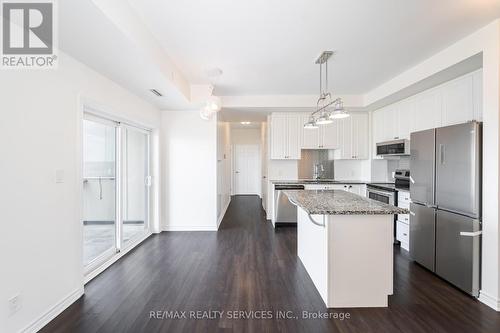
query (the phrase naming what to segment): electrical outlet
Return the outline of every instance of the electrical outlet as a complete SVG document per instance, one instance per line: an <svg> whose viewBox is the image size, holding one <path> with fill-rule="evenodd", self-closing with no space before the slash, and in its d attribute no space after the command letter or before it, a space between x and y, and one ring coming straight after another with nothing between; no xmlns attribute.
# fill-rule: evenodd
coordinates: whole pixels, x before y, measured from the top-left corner
<svg viewBox="0 0 500 333"><path fill-rule="evenodd" d="M21 298L19 294L16 295L8 300L9 306L9 315L12 315L19 311L21 308L22 307Z"/></svg>

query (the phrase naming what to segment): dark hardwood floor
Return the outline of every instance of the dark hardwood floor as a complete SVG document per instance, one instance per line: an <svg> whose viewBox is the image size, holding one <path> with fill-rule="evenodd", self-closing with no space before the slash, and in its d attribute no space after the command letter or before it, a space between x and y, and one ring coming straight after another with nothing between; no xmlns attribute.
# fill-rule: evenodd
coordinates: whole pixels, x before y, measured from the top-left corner
<svg viewBox="0 0 500 333"><path fill-rule="evenodd" d="M219 232L166 232L153 236L85 286L85 295L45 327L41 332L214 332L218 331L237 332L500 332L500 314L461 292L409 260L404 252L395 247L395 284L388 308L341 309L327 310L296 254L296 229L292 227L273 229L271 223L267 221L257 196L235 196L232 200ZM225 311L222 316L211 319L190 319L191 311ZM150 318L153 311L172 311L169 315L182 317L182 310L188 318ZM330 314L330 319L302 319L302 312ZM245 315L268 316L274 318L260 319L242 319ZM276 319L276 311L282 311L293 318ZM348 314L350 318L342 320L334 317Z"/></svg>

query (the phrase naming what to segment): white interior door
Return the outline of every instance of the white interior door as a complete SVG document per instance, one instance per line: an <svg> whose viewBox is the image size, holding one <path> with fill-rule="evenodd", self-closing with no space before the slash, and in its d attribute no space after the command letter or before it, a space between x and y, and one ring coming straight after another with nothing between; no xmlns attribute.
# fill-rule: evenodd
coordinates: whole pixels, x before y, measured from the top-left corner
<svg viewBox="0 0 500 333"><path fill-rule="evenodd" d="M233 173L234 180L234 194L255 194L260 195L260 189L261 185L260 178L261 169L260 162L260 152L259 145L234 145L234 175Z"/></svg>

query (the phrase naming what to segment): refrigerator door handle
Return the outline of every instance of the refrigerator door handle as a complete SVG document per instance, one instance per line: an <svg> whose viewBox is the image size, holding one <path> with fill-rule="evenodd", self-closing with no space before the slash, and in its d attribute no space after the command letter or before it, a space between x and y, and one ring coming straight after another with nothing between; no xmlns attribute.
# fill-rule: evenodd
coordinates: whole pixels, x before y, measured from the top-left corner
<svg viewBox="0 0 500 333"><path fill-rule="evenodd" d="M444 144L440 144L439 147L439 153L440 163L441 165L445 164L445 146Z"/></svg>
<svg viewBox="0 0 500 333"><path fill-rule="evenodd" d="M476 231L474 232L460 232L460 236L474 237L478 236L482 234L482 231Z"/></svg>

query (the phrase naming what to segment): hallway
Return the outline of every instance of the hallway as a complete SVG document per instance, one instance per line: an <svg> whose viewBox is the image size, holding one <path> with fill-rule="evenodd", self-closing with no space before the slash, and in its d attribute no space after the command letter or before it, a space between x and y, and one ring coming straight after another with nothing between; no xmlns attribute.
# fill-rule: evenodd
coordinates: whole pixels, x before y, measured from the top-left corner
<svg viewBox="0 0 500 333"><path fill-rule="evenodd" d="M396 247L395 255L394 295L390 299L389 308L343 309L327 310L296 254L296 228L284 227L274 230L265 217L258 196L234 196L218 232L166 232L154 235L85 286L85 295L45 327L41 332L213 332L217 331L244 332L426 332L432 330L436 332L500 332L500 314L457 290L414 263ZM332 318L302 319L303 311L315 316L320 312ZM192 319L190 311L213 311L194 313L197 317L210 316L214 319ZM276 319L278 310L280 315L293 317L288 319ZM254 316L254 319L241 319L245 316ZM171 315L175 318L164 318Z"/></svg>

